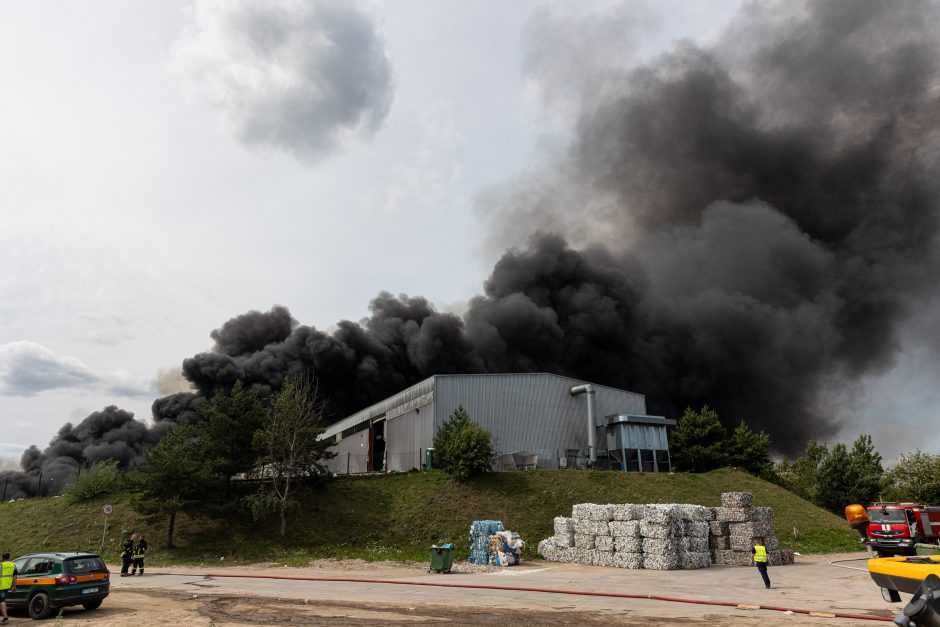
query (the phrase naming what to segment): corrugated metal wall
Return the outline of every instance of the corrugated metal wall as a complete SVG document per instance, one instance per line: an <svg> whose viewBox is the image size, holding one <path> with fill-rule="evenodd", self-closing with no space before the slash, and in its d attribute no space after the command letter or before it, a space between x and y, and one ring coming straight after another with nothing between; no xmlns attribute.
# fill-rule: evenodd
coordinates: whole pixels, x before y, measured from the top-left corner
<svg viewBox="0 0 940 627"><path fill-rule="evenodd" d="M609 446L615 449L619 448L638 449L651 449L668 450L667 432L665 425L635 424L626 424L615 426L608 434ZM618 442L622 438L624 442Z"/></svg>
<svg viewBox="0 0 940 627"><path fill-rule="evenodd" d="M385 416L386 461L389 471L406 471L422 467L424 454L441 424L461 404L467 409L472 419L492 433L499 453L526 451L539 454L539 467L558 468L558 459L573 449L584 455L587 447L587 412L585 396L572 397L567 390L587 382L546 373L529 374L465 375L439 375L421 382L330 427L323 437L335 437L337 433L373 418ZM338 456L329 462L330 469L338 474L366 472L368 467L369 431L365 430L343 439L333 447ZM646 414L645 399L642 395L594 384L597 419L614 414ZM596 437L597 447L603 450L607 441L605 429L599 428Z"/></svg>
<svg viewBox="0 0 940 627"><path fill-rule="evenodd" d="M406 471L422 468L424 452L432 446L433 432L434 402L432 402L387 420L386 433L386 451L388 470L393 471Z"/></svg>
<svg viewBox="0 0 940 627"><path fill-rule="evenodd" d="M586 382L552 374L539 373L535 374L467 375L442 375L435 377L434 430L460 405L467 409L472 419L493 434L497 450L502 453L528 451L539 454L539 467L554 468L558 466L558 457L565 457L567 449L587 450L586 418L587 412L585 396L572 397L568 392L569 388ZM595 384L597 417L622 413L645 414L645 398L641 395ZM603 449L606 440L604 429L597 430L597 445Z"/></svg>
<svg viewBox="0 0 940 627"><path fill-rule="evenodd" d="M336 457L330 460L326 464L330 471L339 474L351 474L367 472L368 468L369 438L369 431L365 430L351 435L333 446L330 450L336 453Z"/></svg>

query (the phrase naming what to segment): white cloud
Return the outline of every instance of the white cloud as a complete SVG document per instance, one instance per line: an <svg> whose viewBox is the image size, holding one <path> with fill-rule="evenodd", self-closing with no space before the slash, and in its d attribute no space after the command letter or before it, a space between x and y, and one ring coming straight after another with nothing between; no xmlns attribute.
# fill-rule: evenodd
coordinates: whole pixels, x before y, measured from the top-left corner
<svg viewBox="0 0 940 627"><path fill-rule="evenodd" d="M29 397L48 390L85 388L103 390L121 397L153 395L153 388L149 380L137 377L120 369L100 376L80 360L71 356L57 354L41 344L27 341L14 341L0 345L0 395Z"/></svg>
<svg viewBox="0 0 940 627"><path fill-rule="evenodd" d="M61 388L80 387L99 383L99 379L84 363L73 357L57 355L42 345L26 341L15 341L0 345L0 393L9 395L30 396L46 390Z"/></svg>
<svg viewBox="0 0 940 627"><path fill-rule="evenodd" d="M174 53L174 66L201 87L213 104L225 112L237 138L247 146L284 150L305 161L315 160L335 151L352 138L369 138L383 125L393 98L392 71L376 19L361 3L338 0L266 0L262 2L238 2L227 0L198 0L191 25L177 43Z"/></svg>

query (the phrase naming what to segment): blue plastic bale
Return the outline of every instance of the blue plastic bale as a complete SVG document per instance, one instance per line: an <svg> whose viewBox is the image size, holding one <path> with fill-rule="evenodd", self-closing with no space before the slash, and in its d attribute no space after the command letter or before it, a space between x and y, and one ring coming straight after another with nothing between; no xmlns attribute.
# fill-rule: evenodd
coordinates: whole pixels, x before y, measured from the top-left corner
<svg viewBox="0 0 940 627"><path fill-rule="evenodd" d="M502 521L492 520L481 520L473 522L470 527L469 542L471 550L468 560L470 563L484 565L490 563L490 556L488 550L488 542L489 536L505 530Z"/></svg>

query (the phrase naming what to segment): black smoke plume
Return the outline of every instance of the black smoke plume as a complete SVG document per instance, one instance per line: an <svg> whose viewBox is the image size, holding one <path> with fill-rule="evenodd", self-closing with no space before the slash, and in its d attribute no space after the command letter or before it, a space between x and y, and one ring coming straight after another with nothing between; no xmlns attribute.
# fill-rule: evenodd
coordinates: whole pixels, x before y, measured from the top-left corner
<svg viewBox="0 0 940 627"><path fill-rule="evenodd" d="M371 302L371 316L359 322L342 321L331 332L296 324L285 307L238 316L212 333L215 349L184 360L182 370L195 390L159 398L153 405L155 425L149 432L125 414L112 422L95 413L78 427L67 426L45 451L26 451L24 469L69 468L110 454L129 465L173 423L198 421L200 405L217 389L227 389L240 379L269 396L291 375L313 371L327 403L328 420L335 421L433 374L546 370L647 394L649 410L674 416L688 405L712 404L729 425L742 420L769 433L779 451L794 452L811 436L823 438L839 430L833 399L847 395L860 377L882 372L893 363L903 326L937 288L940 121L940 12L935 2L828 1L749 2L717 43L705 46L685 41L645 64L586 67L604 61L602 36L615 37L620 29L595 29L586 59L565 59L566 69L585 63L579 84L580 112L570 146L542 170L485 197L493 241L506 251L463 316L438 312L423 298L381 294ZM537 63L534 79L558 87L552 64ZM576 32L562 34L561 41L582 41Z"/></svg>
<svg viewBox="0 0 940 627"><path fill-rule="evenodd" d="M334 420L436 372L552 371L646 393L652 410L674 415L685 406L711 403L730 424L742 419L769 432L781 450L794 450L810 436L824 437L837 431L830 392L849 389L857 377L881 371L892 364L901 327L923 293L935 287L940 101L936 4L921 1L896 5L838 0L830 2L749 3L717 44L706 48L686 41L647 64L616 72L584 72L595 81L584 88L581 114L569 150L546 169L488 199L489 218L505 244L525 240L533 230L561 230L566 236L543 234L504 255L463 318L434 311L424 299L382 294L371 303L372 316L358 323L343 321L332 334L292 323L283 308L237 317L215 333L216 350L185 360L183 371L202 397L241 378L269 393L290 374L306 368L317 372Z"/></svg>
<svg viewBox="0 0 940 627"><path fill-rule="evenodd" d="M157 441L162 434L161 430L149 428L147 424L135 419L133 414L114 406L109 406L100 411L94 412L77 424L66 423L45 449L41 450L34 445L27 449L21 457L22 472L16 471L0 472L0 490L5 491L5 499L12 499L30 496L60 493L62 489L80 468L85 468L98 461L110 459L116 460L121 468L125 469L143 462L145 450Z"/></svg>

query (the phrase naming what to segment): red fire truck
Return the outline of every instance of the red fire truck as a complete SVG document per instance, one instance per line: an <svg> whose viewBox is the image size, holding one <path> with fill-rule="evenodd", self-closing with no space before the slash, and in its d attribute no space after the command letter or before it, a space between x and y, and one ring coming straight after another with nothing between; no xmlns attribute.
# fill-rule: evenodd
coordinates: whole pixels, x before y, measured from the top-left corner
<svg viewBox="0 0 940 627"><path fill-rule="evenodd" d="M878 556L903 555L912 555L916 552L915 545L919 543L940 543L940 507L923 505L914 503L874 503L866 509L858 505L853 505L846 508L846 517L852 527L865 537L865 541Z"/></svg>

